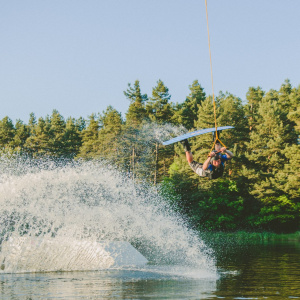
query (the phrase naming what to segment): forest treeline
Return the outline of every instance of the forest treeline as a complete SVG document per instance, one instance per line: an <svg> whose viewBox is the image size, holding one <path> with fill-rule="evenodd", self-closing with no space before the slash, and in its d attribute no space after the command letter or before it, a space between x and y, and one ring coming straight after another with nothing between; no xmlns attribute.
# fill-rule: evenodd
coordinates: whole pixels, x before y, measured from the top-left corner
<svg viewBox="0 0 300 300"><path fill-rule="evenodd" d="M207 94L196 79L189 87L190 93L182 103L173 103L168 89L162 80L158 81L150 96L141 92L139 80L129 85L123 95L130 101L124 120L118 111L110 106L101 113L89 115L88 119L71 117L66 119L55 109L50 116L38 118L32 113L27 124L20 120L13 123L9 116L0 120L0 144L2 155L14 153L25 154L33 158L46 156L73 159L103 159L127 172L135 181L147 181L158 186L160 192L166 196L180 212L184 213L194 227L207 230L224 230L231 231L241 229L257 231L266 230L281 232L292 232L300 229L300 158L299 145L300 123L300 86L294 88L287 79L278 90L263 91L261 87L250 87L243 101L230 93L219 93L215 100L218 126L233 125L234 129L221 132L220 140L234 153L234 159L227 163L225 175L216 181L198 177L190 168L186 161L184 152L180 143L164 147L160 140L172 138L171 133L180 132L181 128L192 130L215 127L212 97ZM211 134L206 134L189 140L196 161L204 162L213 143Z"/></svg>

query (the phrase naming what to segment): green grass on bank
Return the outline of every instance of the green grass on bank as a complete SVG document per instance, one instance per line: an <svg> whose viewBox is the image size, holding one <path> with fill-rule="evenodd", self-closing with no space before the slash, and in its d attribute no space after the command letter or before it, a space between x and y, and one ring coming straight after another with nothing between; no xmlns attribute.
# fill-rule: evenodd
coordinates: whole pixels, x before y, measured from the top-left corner
<svg viewBox="0 0 300 300"><path fill-rule="evenodd" d="M224 232L203 232L200 234L202 239L210 244L210 243L214 243L231 242L244 244L245 243L259 243L270 242L283 241L296 242L300 242L300 230L294 233L286 234L280 234L268 232L263 232L259 233L255 232L250 232L241 231L232 233Z"/></svg>

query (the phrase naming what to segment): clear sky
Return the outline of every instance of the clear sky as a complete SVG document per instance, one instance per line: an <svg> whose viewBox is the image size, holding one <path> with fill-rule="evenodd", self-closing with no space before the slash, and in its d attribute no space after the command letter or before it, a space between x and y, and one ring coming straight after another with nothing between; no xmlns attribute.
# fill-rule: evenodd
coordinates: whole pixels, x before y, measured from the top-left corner
<svg viewBox="0 0 300 300"><path fill-rule="evenodd" d="M0 0L0 39L1 43L0 68L0 96L1 102L0 119L7 115L14 121L20 119L27 123L31 112L35 113L36 117L44 117L56 109L66 118L70 116L77 118L81 116L85 118L93 113L103 112L110 104L124 116L129 104L123 93L129 83L139 79L142 91L150 96L153 88L160 78L168 88L172 102L183 102L189 93L189 86L197 78L207 94L212 94L205 9L205 0L16 0L10 1ZM228 91L244 100L249 86L260 86L266 91L272 88L278 90L286 78L290 79L292 86L300 85L300 0L208 0L208 9L215 94Z"/></svg>

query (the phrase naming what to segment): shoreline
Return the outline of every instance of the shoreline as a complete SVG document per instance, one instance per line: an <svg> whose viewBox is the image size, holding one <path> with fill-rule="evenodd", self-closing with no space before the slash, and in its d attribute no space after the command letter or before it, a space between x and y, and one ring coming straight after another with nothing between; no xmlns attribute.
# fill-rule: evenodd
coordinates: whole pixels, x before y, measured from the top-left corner
<svg viewBox="0 0 300 300"><path fill-rule="evenodd" d="M262 232L249 232L245 231L229 232L205 232L205 231L200 233L200 235L204 240L208 239L217 241L218 240L234 240L242 242L252 242L250 241L257 242L284 241L293 242L300 242L300 231L296 231L295 233L284 233Z"/></svg>

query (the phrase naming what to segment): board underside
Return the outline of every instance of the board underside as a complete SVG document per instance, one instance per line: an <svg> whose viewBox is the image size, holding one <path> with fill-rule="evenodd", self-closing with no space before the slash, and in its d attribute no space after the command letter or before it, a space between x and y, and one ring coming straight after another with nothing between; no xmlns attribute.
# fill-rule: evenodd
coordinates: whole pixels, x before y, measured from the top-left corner
<svg viewBox="0 0 300 300"><path fill-rule="evenodd" d="M187 133L177 137L171 139L167 141L163 142L163 145L168 145L193 137L207 133L213 132L217 129L213 128L208 128L206 129L202 129L192 132ZM218 126L217 131L227 130L225 129L231 129L235 127L231 126L224 126L223 127L219 127Z"/></svg>

